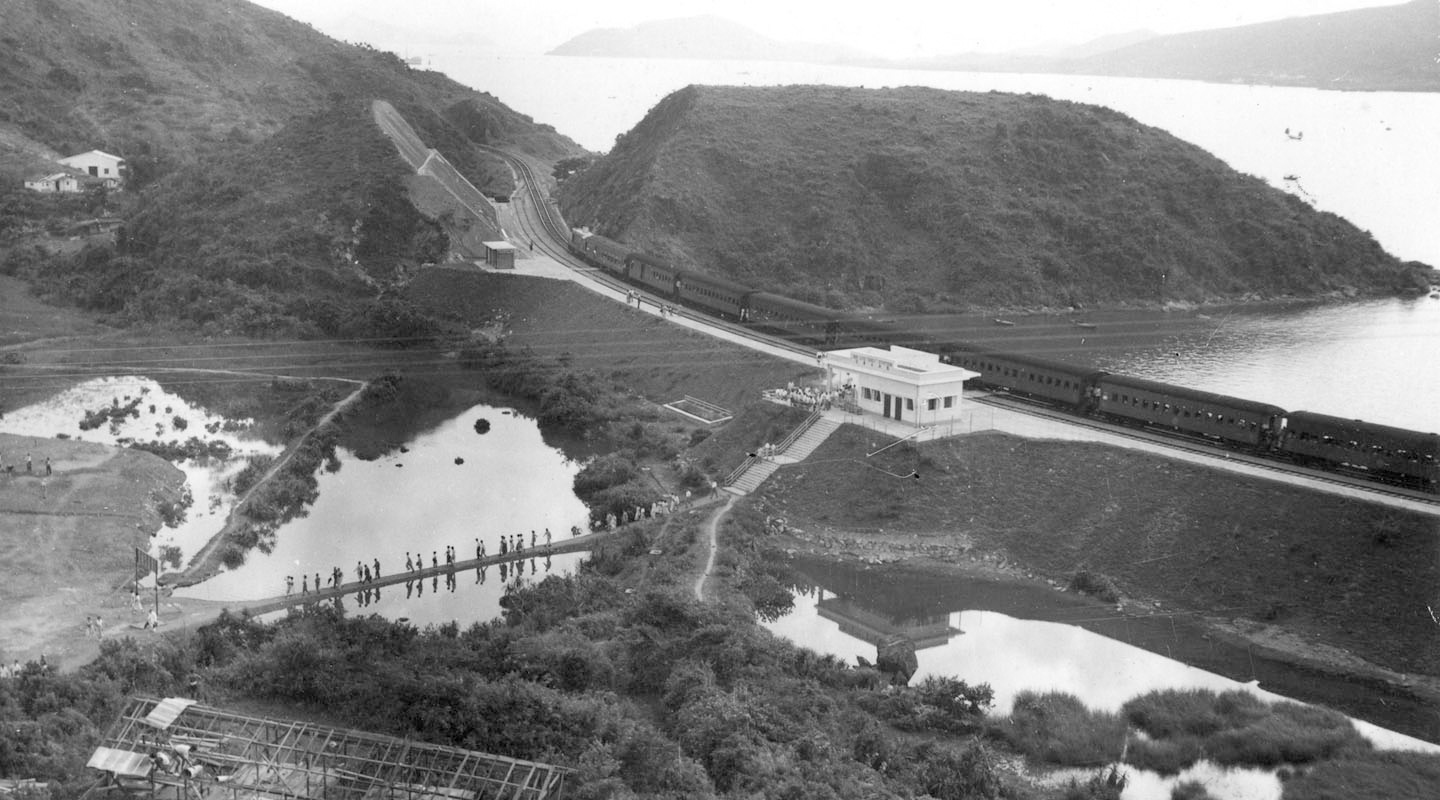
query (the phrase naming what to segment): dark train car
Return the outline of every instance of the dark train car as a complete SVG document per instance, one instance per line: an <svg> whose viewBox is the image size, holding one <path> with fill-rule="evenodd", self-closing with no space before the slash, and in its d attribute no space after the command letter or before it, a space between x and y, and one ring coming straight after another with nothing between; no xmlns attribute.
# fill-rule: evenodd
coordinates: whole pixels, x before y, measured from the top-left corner
<svg viewBox="0 0 1440 800"><path fill-rule="evenodd" d="M1417 483L1429 491L1440 491L1440 435L1410 430L1309 412L1290 412L1277 450L1303 461L1320 461L1337 466L1346 465L1365 470L1379 477Z"/></svg>
<svg viewBox="0 0 1440 800"><path fill-rule="evenodd" d="M726 318L743 319L746 315L746 298L755 291L749 287L723 278L687 271L678 283L678 300Z"/></svg>
<svg viewBox="0 0 1440 800"><path fill-rule="evenodd" d="M625 273L631 280L651 288L668 299L678 300L677 292L682 278L681 270L664 261L648 256L632 253L625 258Z"/></svg>
<svg viewBox="0 0 1440 800"><path fill-rule="evenodd" d="M1286 411L1278 406L1134 377L1108 374L1096 381L1096 410L1108 416L1142 423L1165 426L1182 432L1254 447L1266 446L1279 433Z"/></svg>
<svg viewBox="0 0 1440 800"><path fill-rule="evenodd" d="M835 347L881 346L896 345L918 349L927 350L932 343L926 338L913 333L890 321L875 319L861 314L837 312Z"/></svg>
<svg viewBox="0 0 1440 800"><path fill-rule="evenodd" d="M582 229L572 229L572 236L570 244L570 250L587 262L613 273L622 275L626 272L625 261L629 253L628 248L620 243Z"/></svg>
<svg viewBox="0 0 1440 800"><path fill-rule="evenodd" d="M939 348L952 364L980 373L980 377L974 380L980 384L1050 401L1081 411L1089 411L1093 401L1091 388L1096 380L1106 374L1091 367L1083 367L1033 356L1004 353L950 345Z"/></svg>
<svg viewBox="0 0 1440 800"><path fill-rule="evenodd" d="M756 291L747 298L748 309L745 319L756 327L770 330L795 340L819 346L835 346L841 342L844 325L854 316L843 312L765 292Z"/></svg>

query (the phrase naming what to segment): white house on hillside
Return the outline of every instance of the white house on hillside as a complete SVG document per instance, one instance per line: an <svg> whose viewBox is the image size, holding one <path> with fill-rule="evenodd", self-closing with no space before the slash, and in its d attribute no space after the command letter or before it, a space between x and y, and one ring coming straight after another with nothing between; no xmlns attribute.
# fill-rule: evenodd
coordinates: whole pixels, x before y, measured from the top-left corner
<svg viewBox="0 0 1440 800"><path fill-rule="evenodd" d="M125 168L125 159L97 150L93 150L59 159L58 163L80 171L93 178L112 179L117 182L123 180L123 172Z"/></svg>
<svg viewBox="0 0 1440 800"><path fill-rule="evenodd" d="M60 172L41 177L29 178L24 181L25 188L34 191L47 192L77 193L81 191L80 179L76 176L65 172Z"/></svg>

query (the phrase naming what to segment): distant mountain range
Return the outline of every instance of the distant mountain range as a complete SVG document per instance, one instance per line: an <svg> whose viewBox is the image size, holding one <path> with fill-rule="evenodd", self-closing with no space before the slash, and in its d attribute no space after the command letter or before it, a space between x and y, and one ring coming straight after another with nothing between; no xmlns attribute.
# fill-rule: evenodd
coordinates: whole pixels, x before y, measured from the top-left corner
<svg viewBox="0 0 1440 800"><path fill-rule="evenodd" d="M546 54L551 55L644 58L680 58L714 60L790 61L828 63L868 60L873 57L857 49L839 45L784 42L764 36L742 25L720 17L704 15L695 17L652 21L624 29L612 28L590 30L575 37Z"/></svg>
<svg viewBox="0 0 1440 800"><path fill-rule="evenodd" d="M1111 35L1078 45L1029 49L1008 53L965 53L921 59L884 59L844 46L776 41L731 21L711 16L655 21L629 28L590 30L550 51L550 55L608 57L773 60L860 65L889 68L1111 75L1363 90L1440 91L1440 5L1433 0L1414 0L1405 4L1294 18L1236 27L1169 35L1140 31Z"/></svg>

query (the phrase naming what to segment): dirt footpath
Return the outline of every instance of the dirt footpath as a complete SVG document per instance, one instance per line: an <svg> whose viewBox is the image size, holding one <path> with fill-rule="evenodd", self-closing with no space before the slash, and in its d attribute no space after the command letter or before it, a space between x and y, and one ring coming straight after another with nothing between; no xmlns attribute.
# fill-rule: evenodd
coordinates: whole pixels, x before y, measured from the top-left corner
<svg viewBox="0 0 1440 800"><path fill-rule="evenodd" d="M185 477L176 467L151 454L85 442L0 434L0 453L7 469L0 470L0 560L5 578L0 584L0 659L26 661L45 656L47 662L65 667L88 661L98 650L98 641L86 636L86 616L99 615L108 637L131 632L130 624L144 622L144 612L134 610L127 586L134 570L134 547L148 548L149 536L161 527L157 503L178 498ZM31 456L32 472L25 473L25 453ZM51 459L51 473L46 475L45 458Z"/></svg>

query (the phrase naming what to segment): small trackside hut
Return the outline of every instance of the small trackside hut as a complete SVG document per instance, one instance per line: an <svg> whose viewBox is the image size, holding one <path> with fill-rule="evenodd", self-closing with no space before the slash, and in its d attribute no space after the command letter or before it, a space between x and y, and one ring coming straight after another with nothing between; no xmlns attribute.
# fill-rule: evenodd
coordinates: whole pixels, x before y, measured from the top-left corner
<svg viewBox="0 0 1440 800"><path fill-rule="evenodd" d="M820 358L826 371L827 386L838 393L843 402L863 413L872 413L922 427L961 419L963 385L966 380L979 377L978 373L942 361L938 354L897 346L882 348L866 346L823 353Z"/></svg>
<svg viewBox="0 0 1440 800"><path fill-rule="evenodd" d="M506 241L484 241L483 245L485 249L485 258L486 266L492 269L515 269L515 247Z"/></svg>

